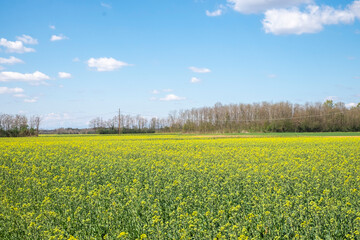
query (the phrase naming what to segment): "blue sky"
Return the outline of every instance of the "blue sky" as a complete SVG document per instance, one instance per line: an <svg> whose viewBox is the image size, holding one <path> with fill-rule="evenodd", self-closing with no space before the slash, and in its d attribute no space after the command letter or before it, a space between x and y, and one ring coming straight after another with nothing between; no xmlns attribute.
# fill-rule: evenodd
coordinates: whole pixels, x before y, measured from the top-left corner
<svg viewBox="0 0 360 240"><path fill-rule="evenodd" d="M155 1L111 0L102 1L0 0L0 112L12 114L41 115L43 119L42 128L69 127L86 127L89 119L99 116L109 118L115 115L118 108L125 114L163 117L173 110L210 106L216 103L241 103L289 101L293 103L322 102L326 99L345 102L348 107L360 102L360 1L274 0L164 0Z"/></svg>

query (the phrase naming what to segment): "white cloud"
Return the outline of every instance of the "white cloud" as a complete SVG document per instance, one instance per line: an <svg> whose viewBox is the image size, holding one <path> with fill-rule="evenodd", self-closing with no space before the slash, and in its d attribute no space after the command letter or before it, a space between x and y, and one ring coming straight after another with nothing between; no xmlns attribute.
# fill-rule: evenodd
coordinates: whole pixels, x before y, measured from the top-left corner
<svg viewBox="0 0 360 240"><path fill-rule="evenodd" d="M360 18L360 1L355 1L343 10L335 9L329 6L324 6L308 5L304 11L302 11L297 8L285 9L273 9L266 11L264 20L262 21L265 32L277 35L286 34L293 34L316 33L321 31L325 25L345 24L349 24L354 22L356 18Z"/></svg>
<svg viewBox="0 0 360 240"><path fill-rule="evenodd" d="M59 78L66 79L70 78L73 76L69 73L63 72L59 72L58 75Z"/></svg>
<svg viewBox="0 0 360 240"><path fill-rule="evenodd" d="M71 61L76 62L80 62L80 59L77 57L76 57Z"/></svg>
<svg viewBox="0 0 360 240"><path fill-rule="evenodd" d="M101 6L106 8L110 8L108 9L112 8L110 4L105 3L101 2Z"/></svg>
<svg viewBox="0 0 360 240"><path fill-rule="evenodd" d="M94 59L96 58L90 58L87 62L89 67L92 68L96 68L97 71L113 71L120 68L127 66L131 66L130 64L123 62L117 60L113 58L109 58L103 57L104 58L100 58Z"/></svg>
<svg viewBox="0 0 360 240"><path fill-rule="evenodd" d="M32 48L28 48L24 46L22 41L8 41L7 39L3 38L1 38L0 41L0 46L4 47L5 48L7 52L22 53L30 52L34 52L36 51Z"/></svg>
<svg viewBox="0 0 360 240"><path fill-rule="evenodd" d="M69 38L61 34L59 35L52 35L50 39L50 41L58 41L67 39Z"/></svg>
<svg viewBox="0 0 360 240"><path fill-rule="evenodd" d="M357 107L357 104L355 103L348 103L344 105L348 108Z"/></svg>
<svg viewBox="0 0 360 240"><path fill-rule="evenodd" d="M190 70L196 73L207 73L211 72L211 70L207 68L199 68L195 67L191 66L193 67L189 67Z"/></svg>
<svg viewBox="0 0 360 240"><path fill-rule="evenodd" d="M0 87L0 94L17 94L22 93L25 91L21 88L17 88L16 86L16 88Z"/></svg>
<svg viewBox="0 0 360 240"><path fill-rule="evenodd" d="M24 99L24 102L29 103L34 103L38 101L38 97L36 97L32 98Z"/></svg>
<svg viewBox="0 0 360 240"><path fill-rule="evenodd" d="M218 9L216 10L211 12L207 10L206 11L206 15L210 17L212 17L221 16L222 14L222 9Z"/></svg>
<svg viewBox="0 0 360 240"><path fill-rule="evenodd" d="M49 25L49 28L55 30L56 29L55 25Z"/></svg>
<svg viewBox="0 0 360 240"><path fill-rule="evenodd" d="M155 94L159 94L160 92L159 91L155 89L156 90L154 90L150 93Z"/></svg>
<svg viewBox="0 0 360 240"><path fill-rule="evenodd" d="M196 83L201 82L201 79L194 77L192 77L190 81L192 83Z"/></svg>
<svg viewBox="0 0 360 240"><path fill-rule="evenodd" d="M0 72L0 82L28 82L31 84L32 84L36 85L45 83L45 80L49 80L51 78L45 74L38 71L33 72L35 73L24 73L26 74L15 72Z"/></svg>
<svg viewBox="0 0 360 240"><path fill-rule="evenodd" d="M21 94L15 94L12 96L19 98L25 98L26 96L27 95L23 94L19 93Z"/></svg>
<svg viewBox="0 0 360 240"><path fill-rule="evenodd" d="M42 117L43 119L43 121L62 120L66 120L71 119L69 114L67 113L61 113L63 114L55 113L49 113L47 114Z"/></svg>
<svg viewBox="0 0 360 240"><path fill-rule="evenodd" d="M180 97L173 94L169 94L167 95L163 98L160 98L160 101L177 101L183 100L187 99L184 97Z"/></svg>
<svg viewBox="0 0 360 240"><path fill-rule="evenodd" d="M25 63L22 60L17 58L13 56L12 56L8 58L1 58L0 56L0 64L12 64L10 65L14 64L19 63Z"/></svg>
<svg viewBox="0 0 360 240"><path fill-rule="evenodd" d="M172 92L174 90L172 89L164 89L161 91L166 92Z"/></svg>
<svg viewBox="0 0 360 240"><path fill-rule="evenodd" d="M291 7L298 6L302 4L310 4L314 1L310 0L227 0L227 1L234 10L243 13L247 14L264 12L270 9L281 8L286 8Z"/></svg>
<svg viewBox="0 0 360 240"><path fill-rule="evenodd" d="M17 40L23 42L25 44L31 44L33 45L38 44L38 40L31 37L31 36L23 34L20 38L18 35Z"/></svg>

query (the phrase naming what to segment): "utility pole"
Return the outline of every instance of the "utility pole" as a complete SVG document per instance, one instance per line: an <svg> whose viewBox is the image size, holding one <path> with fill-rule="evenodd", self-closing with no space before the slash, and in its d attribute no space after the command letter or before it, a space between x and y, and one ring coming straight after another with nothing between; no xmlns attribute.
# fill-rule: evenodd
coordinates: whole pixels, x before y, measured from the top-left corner
<svg viewBox="0 0 360 240"><path fill-rule="evenodd" d="M118 121L119 125L118 123L118 130L120 136L121 133L121 114L120 109L119 107Z"/></svg>

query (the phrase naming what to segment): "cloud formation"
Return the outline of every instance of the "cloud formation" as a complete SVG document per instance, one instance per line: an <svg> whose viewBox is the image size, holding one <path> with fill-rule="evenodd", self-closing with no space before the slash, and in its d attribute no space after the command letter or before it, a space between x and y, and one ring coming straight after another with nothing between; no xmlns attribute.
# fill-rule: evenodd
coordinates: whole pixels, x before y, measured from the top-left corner
<svg viewBox="0 0 360 240"><path fill-rule="evenodd" d="M45 80L49 80L51 78L50 77L43 73L38 71L33 72L35 73L24 73L26 74L15 72L0 72L0 82L28 82L28 83L36 85L45 83Z"/></svg>
<svg viewBox="0 0 360 240"><path fill-rule="evenodd" d="M105 71L113 71L120 68L127 66L131 66L131 65L125 62L119 61L113 58L110 58L104 57L102 58L90 58L87 62L88 66L91 68L95 68L97 72L98 71L100 72Z"/></svg>
<svg viewBox="0 0 360 240"><path fill-rule="evenodd" d="M19 87L14 88L2 87L0 87L0 94L17 94L22 93L25 91L21 88L17 88Z"/></svg>
<svg viewBox="0 0 360 240"><path fill-rule="evenodd" d="M58 75L59 78L66 79L70 78L73 76L69 73L63 72L59 72Z"/></svg>
<svg viewBox="0 0 360 240"><path fill-rule="evenodd" d="M24 94L20 93L18 94L14 94L13 96L17 98L24 98L27 96Z"/></svg>
<svg viewBox="0 0 360 240"><path fill-rule="evenodd" d="M6 52L21 53L31 52L35 52L35 49L31 48L25 47L22 41L16 40L18 41L8 41L7 39L3 38L1 38L0 41L0 46L4 47L6 51Z"/></svg>
<svg viewBox="0 0 360 240"><path fill-rule="evenodd" d="M273 9L266 11L264 20L262 21L265 32L277 35L286 34L296 34L298 35L306 33L316 33L322 31L325 25L345 24L349 24L354 22L356 18L360 18L360 1L355 1L343 10L335 9L329 6L322 6L310 5L306 7L304 12L297 8L285 9Z"/></svg>
<svg viewBox="0 0 360 240"><path fill-rule="evenodd" d="M194 77L192 77L190 81L192 83L197 83L201 82L201 79Z"/></svg>
<svg viewBox="0 0 360 240"><path fill-rule="evenodd" d="M24 102L29 103L34 103L38 101L38 97L33 97L35 98L30 98L24 99Z"/></svg>
<svg viewBox="0 0 360 240"><path fill-rule="evenodd" d="M31 36L23 34L23 35L19 37L18 35L17 40L23 42L25 44L29 44L33 45L38 44L38 40L31 37Z"/></svg>
<svg viewBox="0 0 360 240"><path fill-rule="evenodd" d="M294 34L301 35L299 34L319 33L326 25L349 24L353 23L356 19L360 19L360 0L356 0L349 4L344 9L335 9L334 7L323 5L320 6L316 5L314 0L227 0L229 6L236 11L245 14L249 14L264 13L264 18L262 21L264 32L276 35Z"/></svg>
<svg viewBox="0 0 360 240"><path fill-rule="evenodd" d="M13 56L12 56L8 58L1 58L0 56L0 64L7 64L12 65L18 63L25 63L22 60L17 58Z"/></svg>
<svg viewBox="0 0 360 240"><path fill-rule="evenodd" d="M158 99L161 101L178 101L187 99L184 97L180 97L173 94L169 94L167 95L163 98Z"/></svg>
<svg viewBox="0 0 360 240"><path fill-rule="evenodd" d="M302 4L310 4L314 1L310 0L226 0L229 4L235 11L246 14L259 13L265 12L266 11L270 9L283 8L298 6Z"/></svg>
<svg viewBox="0 0 360 240"><path fill-rule="evenodd" d="M222 14L222 9L218 9L216 10L211 12L207 10L206 11L206 15L210 17L212 17L221 16Z"/></svg>
<svg viewBox="0 0 360 240"><path fill-rule="evenodd" d="M69 38L61 34L59 35L52 35L50 39L50 41L58 41L67 39Z"/></svg>
<svg viewBox="0 0 360 240"><path fill-rule="evenodd" d="M201 68L195 67L191 66L193 67L189 67L190 70L196 73L207 73L211 72L211 70L207 68Z"/></svg>

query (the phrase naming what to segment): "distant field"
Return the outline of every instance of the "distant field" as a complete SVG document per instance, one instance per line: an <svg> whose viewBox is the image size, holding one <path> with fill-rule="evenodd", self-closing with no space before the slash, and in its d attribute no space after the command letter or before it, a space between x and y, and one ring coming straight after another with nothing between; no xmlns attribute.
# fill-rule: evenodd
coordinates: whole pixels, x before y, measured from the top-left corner
<svg viewBox="0 0 360 240"><path fill-rule="evenodd" d="M165 135L161 134L110 136L90 135L55 135L30 138L0 138L0 239L360 239L360 138L346 136L360 136L360 133L288 133L248 134L234 135Z"/></svg>

